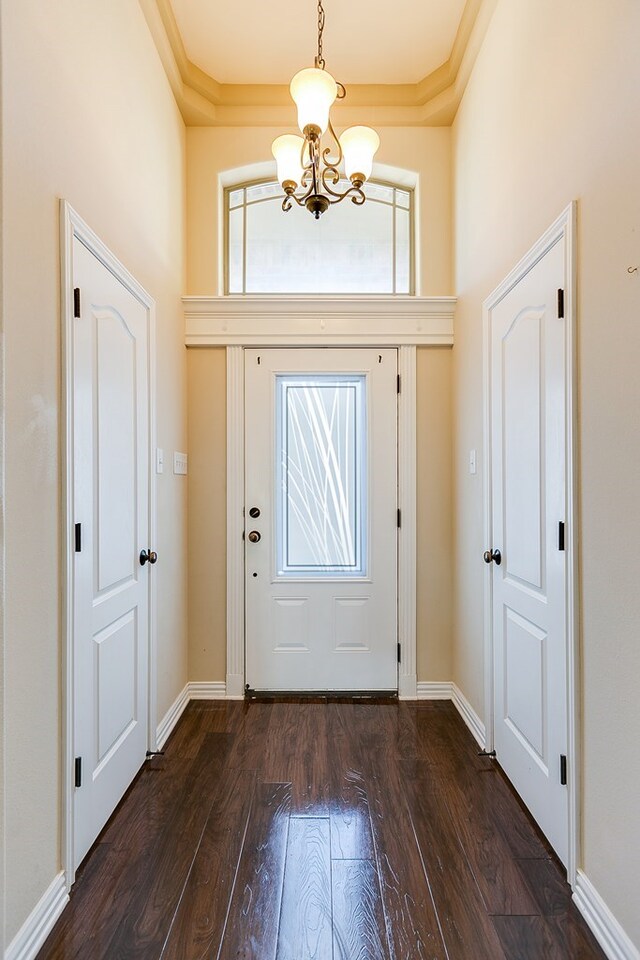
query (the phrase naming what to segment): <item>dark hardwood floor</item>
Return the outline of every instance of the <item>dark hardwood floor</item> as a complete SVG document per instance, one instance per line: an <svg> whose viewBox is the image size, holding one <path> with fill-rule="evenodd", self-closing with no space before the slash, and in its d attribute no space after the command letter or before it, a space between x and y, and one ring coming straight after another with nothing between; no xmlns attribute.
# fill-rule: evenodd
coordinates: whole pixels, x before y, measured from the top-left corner
<svg viewBox="0 0 640 960"><path fill-rule="evenodd" d="M318 960L598 960L604 956L574 906L560 866L494 762L478 755L478 747L450 703L318 702L191 702L167 745L165 756L148 761L79 870L71 901L39 954L39 960Z"/></svg>

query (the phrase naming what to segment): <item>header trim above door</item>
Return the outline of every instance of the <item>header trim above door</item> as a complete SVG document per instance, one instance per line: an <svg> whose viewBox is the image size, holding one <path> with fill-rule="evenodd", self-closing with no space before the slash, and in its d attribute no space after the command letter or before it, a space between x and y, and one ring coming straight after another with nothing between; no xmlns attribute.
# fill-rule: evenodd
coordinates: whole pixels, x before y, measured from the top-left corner
<svg viewBox="0 0 640 960"><path fill-rule="evenodd" d="M415 346L420 345L451 346L454 341L454 315L457 301L455 297L259 297L183 297L186 346L309 346L318 345L349 346Z"/></svg>

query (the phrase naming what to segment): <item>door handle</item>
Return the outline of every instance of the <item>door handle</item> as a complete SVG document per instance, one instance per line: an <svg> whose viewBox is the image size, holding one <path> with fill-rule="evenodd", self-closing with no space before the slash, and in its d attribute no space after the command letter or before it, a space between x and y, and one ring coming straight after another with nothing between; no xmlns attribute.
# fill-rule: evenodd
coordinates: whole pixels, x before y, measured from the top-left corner
<svg viewBox="0 0 640 960"><path fill-rule="evenodd" d="M497 550L486 550L483 556L485 563L489 564L492 562L494 562L499 566L502 560L502 556L500 550L496 549Z"/></svg>
<svg viewBox="0 0 640 960"><path fill-rule="evenodd" d="M248 535L248 540L252 543L257 543L261 540L261 536L260 532L256 530L251 530Z"/></svg>
<svg viewBox="0 0 640 960"><path fill-rule="evenodd" d="M153 565L157 562L157 553L154 551L150 551L142 550L139 557L140 563L143 567L147 561L148 562Z"/></svg>

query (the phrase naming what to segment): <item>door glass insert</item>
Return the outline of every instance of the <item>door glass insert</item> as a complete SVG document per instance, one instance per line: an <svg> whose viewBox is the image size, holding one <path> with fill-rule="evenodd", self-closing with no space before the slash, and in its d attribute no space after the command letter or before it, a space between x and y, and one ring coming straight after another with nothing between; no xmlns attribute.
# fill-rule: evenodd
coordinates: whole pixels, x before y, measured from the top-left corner
<svg viewBox="0 0 640 960"><path fill-rule="evenodd" d="M278 576L366 576L366 377L362 375L276 375L277 450L276 455L276 543Z"/></svg>

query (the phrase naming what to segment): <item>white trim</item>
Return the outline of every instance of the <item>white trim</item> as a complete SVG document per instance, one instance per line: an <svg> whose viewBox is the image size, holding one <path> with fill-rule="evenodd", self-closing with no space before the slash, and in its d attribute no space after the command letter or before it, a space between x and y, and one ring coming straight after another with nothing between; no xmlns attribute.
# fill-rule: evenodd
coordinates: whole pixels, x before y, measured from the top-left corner
<svg viewBox="0 0 640 960"><path fill-rule="evenodd" d="M398 404L398 502L402 518L399 540L398 569L398 637L402 645L402 660L398 674L399 696L403 699L416 699L416 349L415 345L399 346L398 368L401 378L401 391ZM242 698L245 684L245 633L243 516L245 480L244 445L244 348L234 344L227 347L227 689L229 698ZM344 346L334 343L328 335L323 342L325 346ZM294 336L287 344L292 347L300 346ZM378 345L370 337L368 346Z"/></svg>
<svg viewBox="0 0 640 960"><path fill-rule="evenodd" d="M7 948L5 955L5 960L33 960L42 946L64 909L69 899L64 871L60 871L54 879Z"/></svg>
<svg viewBox="0 0 640 960"><path fill-rule="evenodd" d="M355 346L453 345L456 297L251 297L192 297L183 297L185 320L185 341L187 346L225 345L266 346L310 346L314 345Z"/></svg>
<svg viewBox="0 0 640 960"><path fill-rule="evenodd" d="M640 950L636 947L586 875L582 870L578 870L573 897L575 903L609 960L640 960Z"/></svg>
<svg viewBox="0 0 640 960"><path fill-rule="evenodd" d="M156 735L156 750L162 750L173 730L180 719L185 709L189 702L189 684L187 683L162 719L157 726Z"/></svg>
<svg viewBox="0 0 640 960"><path fill-rule="evenodd" d="M453 703L472 734L482 749L486 749L486 738L485 725L470 703L462 692L455 683L452 683L452 699Z"/></svg>
<svg viewBox="0 0 640 960"><path fill-rule="evenodd" d="M485 547L491 547L492 525L491 463L490 340L490 315L492 310L561 238L565 243L566 412L566 518L568 529L566 544L567 650L567 705L568 719L567 742L570 774L568 780L568 851L567 874L570 885L575 888L580 852L580 801L581 785L579 676L578 533L577 457L576 292L577 285L576 258L577 203L572 202L487 299L483 305L483 386L484 426L484 515L483 526ZM486 750L493 750L495 735L493 709L494 700L493 679L493 604L491 566L486 565L484 586L484 629Z"/></svg>
<svg viewBox="0 0 640 960"><path fill-rule="evenodd" d="M227 697L227 688L225 682L209 681L207 682L191 682L188 684L189 694L189 700L213 700L226 699L231 700L244 699L243 695L238 697L230 693Z"/></svg>
<svg viewBox="0 0 640 960"><path fill-rule="evenodd" d="M416 690L416 700L453 700L452 682L417 681Z"/></svg>
<svg viewBox="0 0 640 960"><path fill-rule="evenodd" d="M155 471L156 411L155 301L69 204L62 198L60 204L61 325L62 337L61 360L61 475L63 508L61 537L62 567L64 572L62 626L64 640L62 657L63 749L62 823L61 828L62 865L68 892L74 880L73 834L74 770L73 637L74 511L73 494L74 490L73 327L73 241L76 236L91 252L148 311L149 389L149 448L148 452L149 500L149 533L154 542L156 534L156 480ZM149 749L156 749L156 589L151 576L149 595L149 676L147 738Z"/></svg>
<svg viewBox="0 0 640 960"><path fill-rule="evenodd" d="M227 634L226 679L227 689L232 696L242 697L245 683L245 655L244 544L243 540L244 524L244 349L239 346L228 346L227 351L227 558Z"/></svg>
<svg viewBox="0 0 640 960"><path fill-rule="evenodd" d="M398 506L401 512L401 524L398 534L398 640L401 646L401 660L398 671L398 694L400 699L415 699L417 679L416 581L417 545L416 486L417 482L416 423L417 414L416 409L417 353L416 346L399 346L398 366L401 388L398 398Z"/></svg>
<svg viewBox="0 0 640 960"><path fill-rule="evenodd" d="M462 718L481 748L485 750L485 725L457 685L453 682L429 682L419 681L417 685L417 700L450 700L456 708Z"/></svg>

